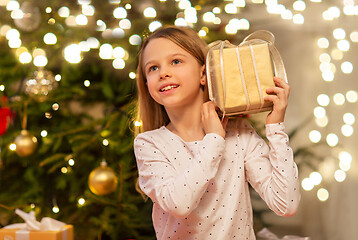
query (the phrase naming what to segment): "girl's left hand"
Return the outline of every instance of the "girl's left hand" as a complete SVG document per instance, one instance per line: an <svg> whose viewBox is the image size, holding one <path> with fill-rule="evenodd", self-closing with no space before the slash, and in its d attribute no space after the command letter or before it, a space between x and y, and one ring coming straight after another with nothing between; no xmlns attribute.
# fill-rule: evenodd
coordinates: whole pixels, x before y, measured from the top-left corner
<svg viewBox="0 0 358 240"><path fill-rule="evenodd" d="M284 81L280 78L276 77L273 78L276 87L272 87L267 89L265 93L270 94L264 98L265 101L269 101L273 102L273 109L268 115L266 119L266 124L279 123L284 121L285 112L288 104L288 99L290 91L290 86Z"/></svg>

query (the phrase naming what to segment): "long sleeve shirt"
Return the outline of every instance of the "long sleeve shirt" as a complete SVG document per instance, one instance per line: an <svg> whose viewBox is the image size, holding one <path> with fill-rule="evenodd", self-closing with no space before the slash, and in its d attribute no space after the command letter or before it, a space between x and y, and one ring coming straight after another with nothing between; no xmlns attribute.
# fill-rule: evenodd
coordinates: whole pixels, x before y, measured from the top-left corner
<svg viewBox="0 0 358 240"><path fill-rule="evenodd" d="M138 167L140 188L153 202L153 208L152 217L157 239L216 239L255 239L253 227L253 216L248 183L253 187L272 210L280 216L293 216L297 210L300 199L298 173L297 167L293 160L293 154L283 123L266 125L266 135L269 141L269 147L248 122L242 119L230 121L227 126L225 139L214 133L209 133L200 141L186 142L163 126L159 129L139 134L134 141L134 149Z"/></svg>

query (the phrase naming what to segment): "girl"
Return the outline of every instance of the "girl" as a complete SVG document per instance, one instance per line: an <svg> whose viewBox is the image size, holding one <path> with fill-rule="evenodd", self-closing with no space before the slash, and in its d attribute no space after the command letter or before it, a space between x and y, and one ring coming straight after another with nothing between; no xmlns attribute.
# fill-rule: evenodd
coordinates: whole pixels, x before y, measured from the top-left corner
<svg viewBox="0 0 358 240"><path fill-rule="evenodd" d="M144 40L139 56L139 63L137 71L137 81L139 100L139 117L142 121L142 133L137 136L134 142L134 149L139 172L139 187L153 202L153 210L152 217L157 239L213 239L217 240L232 239L255 239L252 211L248 183L255 189L275 213L282 216L291 216L295 214L300 200L299 185L297 174L297 167L293 160L292 151L288 144L288 137L285 133L283 122L289 94L289 86L279 78L274 78L276 86L266 91L271 94L264 99L274 103L273 111L266 117L266 133L270 147L259 137L249 123L239 118L228 121L227 118L220 120L216 111L216 105L210 101L205 102L204 87L206 83L205 62L207 50L206 45L192 29L180 27L170 26L158 30Z"/></svg>

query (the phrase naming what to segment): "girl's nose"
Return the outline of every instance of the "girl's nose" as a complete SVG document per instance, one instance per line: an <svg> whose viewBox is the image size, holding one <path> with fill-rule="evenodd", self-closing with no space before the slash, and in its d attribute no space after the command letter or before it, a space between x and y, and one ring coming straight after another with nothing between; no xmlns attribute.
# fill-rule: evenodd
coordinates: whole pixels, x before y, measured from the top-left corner
<svg viewBox="0 0 358 240"><path fill-rule="evenodd" d="M166 69L162 68L160 74L160 80L165 80L163 79L170 78L171 76L171 74L168 69Z"/></svg>

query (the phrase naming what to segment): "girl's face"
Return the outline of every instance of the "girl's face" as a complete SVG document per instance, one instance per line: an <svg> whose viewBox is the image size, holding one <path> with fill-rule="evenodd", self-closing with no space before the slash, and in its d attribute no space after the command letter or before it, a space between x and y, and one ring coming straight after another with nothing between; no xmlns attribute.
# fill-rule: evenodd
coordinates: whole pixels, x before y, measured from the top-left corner
<svg viewBox="0 0 358 240"><path fill-rule="evenodd" d="M162 38L151 39L143 52L143 61L144 71L147 81L147 87L152 98L167 109L171 108L184 107L197 101L203 101L202 91L200 85L205 83L206 78L204 70L206 65L201 66L196 59L191 54L168 39Z"/></svg>

